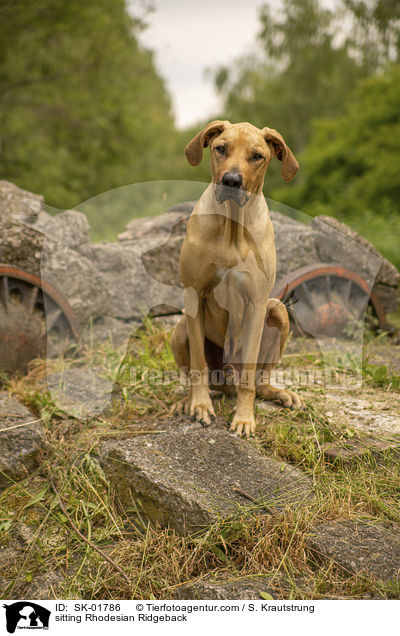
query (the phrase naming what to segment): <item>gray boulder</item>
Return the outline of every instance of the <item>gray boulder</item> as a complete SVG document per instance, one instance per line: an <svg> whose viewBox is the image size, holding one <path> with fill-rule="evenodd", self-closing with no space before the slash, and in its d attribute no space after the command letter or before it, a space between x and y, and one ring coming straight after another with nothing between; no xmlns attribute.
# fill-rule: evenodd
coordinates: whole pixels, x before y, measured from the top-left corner
<svg viewBox="0 0 400 636"><path fill-rule="evenodd" d="M90 240L90 228L85 215L72 209L53 216L44 209L43 197L25 191L3 180L0 184L0 261L40 276L55 287L70 304L80 324L84 327L90 318L95 321L100 318L129 322L141 320L145 314L166 315L179 312L183 306L182 291L179 273L179 255L186 230L187 220L195 204L193 200L176 205L160 216L133 219L119 237L119 242L92 244ZM273 210L271 216L275 231L277 251L277 281L303 266L324 262L338 262L371 282L386 312L393 311L397 305L399 275L395 267L386 260L365 240L348 227L329 217L317 217L306 225Z"/></svg>
<svg viewBox="0 0 400 636"><path fill-rule="evenodd" d="M168 233L150 232L134 244L104 243L90 244L90 228L84 214L74 211L66 211L49 220L42 215L36 225L46 232L42 261L42 277L55 286L70 303L80 323L84 325L89 318L108 317L124 320L133 321L142 319L152 308L157 306L157 314L176 312L183 306L181 289L174 289L169 282L160 282L148 272L142 259L143 253L156 248L168 237Z"/></svg>
<svg viewBox="0 0 400 636"><path fill-rule="evenodd" d="M187 220L196 202L185 202L172 207L159 217L149 217L142 219L133 219L126 227L126 231L118 236L122 244L134 247L142 251L142 261L148 274L154 279L162 283L182 288L179 272L179 257L186 230ZM146 246L145 240L155 235L160 238L159 244L151 249Z"/></svg>
<svg viewBox="0 0 400 636"><path fill-rule="evenodd" d="M396 311L399 301L398 287L400 282L400 275L396 267L381 255L371 243L351 228L333 217L325 216L320 216L313 219L310 224L311 228L317 232L316 248L319 262L336 262L349 269L354 271L364 278L372 287L382 304L385 314Z"/></svg>
<svg viewBox="0 0 400 636"><path fill-rule="evenodd" d="M159 425L156 430L145 436L133 437L120 441L112 440L105 443L99 448L99 459L104 471L109 477L121 501L128 506L132 506L132 498L136 501L142 513L153 522L172 526L182 535L202 530L217 520L243 514L245 508L251 508L253 512L272 514L283 509L286 505L297 506L312 499L312 483L299 469L261 454L248 442L233 436L219 424L215 423L206 430L198 424L174 421L166 421Z"/></svg>
<svg viewBox="0 0 400 636"><path fill-rule="evenodd" d="M43 235L28 227L23 221L36 220L43 206L44 201L42 195L36 195L20 188L6 181L0 181L0 263L14 265L36 275L40 275L40 267L43 244Z"/></svg>
<svg viewBox="0 0 400 636"><path fill-rule="evenodd" d="M70 304L79 323L84 326L89 319L108 318L126 321L139 321L155 306L157 316L179 311L182 306L182 291L172 280L160 282L155 275L163 259L156 253L149 258L150 267L148 272L142 258L143 252L155 250L168 239L170 223L164 226L161 219L155 231L148 231L148 236L133 244L111 243L92 244L90 240L90 227L85 215L71 209L52 216L43 207L43 197L22 190L13 184L2 181L0 185L0 262L18 267L41 278L55 287ZM147 224L154 225L154 217Z"/></svg>
<svg viewBox="0 0 400 636"><path fill-rule="evenodd" d="M259 600L267 598L271 599L275 598L269 587L271 578L267 576L248 577L241 578L232 580L216 579L208 577L199 581L195 581L179 587L175 595L174 599L191 600Z"/></svg>
<svg viewBox="0 0 400 636"><path fill-rule="evenodd" d="M154 307L156 307L155 315L174 313L178 312L183 306L182 290L166 277L152 276L158 266L161 271L165 271L164 262L152 257L151 259L154 264L153 270L148 271L144 263L144 257L146 253L158 249L158 245L164 241L157 234L155 237L149 236L144 237L136 243L123 246L116 243L94 245L95 258L101 278L102 288L107 298L107 306L103 307L104 314L127 320L140 320Z"/></svg>
<svg viewBox="0 0 400 636"><path fill-rule="evenodd" d="M76 417L82 419L100 415L109 405L112 398L113 382L103 378L91 368L78 368L65 369L63 373L58 373L52 374L47 377L47 386L53 400L59 409Z"/></svg>
<svg viewBox="0 0 400 636"><path fill-rule="evenodd" d="M165 234L166 239L176 225L182 224L182 220L187 218L190 214L196 202L187 202L168 209L164 214L154 217L135 218L128 223L124 232L118 235L118 239L122 242L130 242L135 241L149 234Z"/></svg>
<svg viewBox="0 0 400 636"><path fill-rule="evenodd" d="M277 259L277 267L276 280L277 282L295 271L295 270L320 261L317 251L317 245L319 237L318 232L307 225L294 220L278 212L271 210L270 214L274 230Z"/></svg>
<svg viewBox="0 0 400 636"><path fill-rule="evenodd" d="M398 528L390 528L361 521L343 520L317 526L310 532L307 543L310 550L318 560L332 560L349 573L374 576L386 582L392 580L399 580L400 574L400 541Z"/></svg>
<svg viewBox="0 0 400 636"><path fill-rule="evenodd" d="M346 225L331 217L324 216L314 217L307 225L277 211L271 210L271 219L274 227L277 256L277 282L301 268L320 263L337 263L348 269L357 273L369 283L378 297L386 314L395 311L399 302L398 286L400 281L400 275L396 267L386 259L363 237ZM137 244L143 237L156 234L165 240L157 249L145 252L142 259L149 273L159 281L180 286L179 269L179 256L185 233L188 217L196 202L186 202L172 208L159 217L140 219L136 219L128 224L125 232L119 235L119 240L124 244Z"/></svg>
<svg viewBox="0 0 400 636"><path fill-rule="evenodd" d="M43 426L36 419L25 406L20 403L14 398L10 398L6 392L0 392L0 491L14 482L23 479L40 464L41 456L45 438Z"/></svg>

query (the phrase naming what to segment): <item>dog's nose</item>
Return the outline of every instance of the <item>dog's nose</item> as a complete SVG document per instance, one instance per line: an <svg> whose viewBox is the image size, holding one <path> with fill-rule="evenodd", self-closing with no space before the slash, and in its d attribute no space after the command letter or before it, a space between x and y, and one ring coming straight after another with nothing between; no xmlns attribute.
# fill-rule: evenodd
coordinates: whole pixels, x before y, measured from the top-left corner
<svg viewBox="0 0 400 636"><path fill-rule="evenodd" d="M229 187L235 188L239 188L242 184L242 177L240 173L228 172L222 176L222 177L221 181L222 185Z"/></svg>

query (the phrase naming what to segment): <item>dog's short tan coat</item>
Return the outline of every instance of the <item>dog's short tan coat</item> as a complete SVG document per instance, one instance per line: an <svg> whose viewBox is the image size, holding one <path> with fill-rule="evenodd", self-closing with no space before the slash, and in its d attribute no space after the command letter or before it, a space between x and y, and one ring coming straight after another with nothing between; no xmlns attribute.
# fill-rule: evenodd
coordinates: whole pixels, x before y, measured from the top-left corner
<svg viewBox="0 0 400 636"><path fill-rule="evenodd" d="M302 399L292 391L277 389L269 384L269 372L278 361L284 349L289 330L289 322L286 309L279 300L268 298L275 281L276 263L273 227L262 189L266 170L274 155L282 162L282 177L291 180L299 168L296 160L280 134L271 128L260 129L248 123L231 124L227 121L215 121L210 123L192 139L184 150L190 165L198 165L202 159L204 147L210 146L212 181L196 205L189 219L180 258L180 271L184 289L185 314L175 328L171 343L177 365L190 371L191 389L188 398L177 405L177 410L186 412L206 426L215 414L209 392L208 371L232 368L240 372L237 387L225 380L214 387L229 393L237 391L237 405L231 428L238 435L252 435L255 429L254 394L265 399L280 400L286 407L302 407ZM263 371L261 384L256 376L256 371Z"/></svg>

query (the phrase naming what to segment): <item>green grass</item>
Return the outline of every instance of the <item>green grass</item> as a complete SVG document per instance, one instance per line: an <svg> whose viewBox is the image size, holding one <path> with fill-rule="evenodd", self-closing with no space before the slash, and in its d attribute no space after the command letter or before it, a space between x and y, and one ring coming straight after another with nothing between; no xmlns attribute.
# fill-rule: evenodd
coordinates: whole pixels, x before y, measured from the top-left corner
<svg viewBox="0 0 400 636"><path fill-rule="evenodd" d="M369 364L366 360L363 364L363 373L365 380L373 386L387 389L400 390L400 374L395 372L391 372L386 365L382 365L378 366Z"/></svg>
<svg viewBox="0 0 400 636"><path fill-rule="evenodd" d="M267 589L272 589L277 598L293 599L344 598L399 598L399 586L383 584L374 578L353 575L341 569L333 562L318 564L307 550L307 533L317 524L337 519L362 519L370 523L382 522L400 525L400 468L397 455L382 453L379 457L358 459L348 465L331 464L324 459L323 443L333 441L344 442L358 433L343 424L333 424L320 404L321 388L308 395L306 411L290 411L279 407L266 410L257 404L257 435L251 442L262 452L297 466L312 478L317 496L312 503L272 515L261 508L257 514L247 514L254 505L239 510L233 518L215 523L202 534L182 538L171 528L150 527L135 509L126 509L117 498L97 459L97 447L103 440L140 435L162 417L177 399L178 381L149 387L143 375L143 369L175 370L169 343L170 333L148 322L131 340L126 354L107 343L95 349L83 347L68 358L52 361L53 370L82 365L95 367L105 377L116 379L116 399L106 415L83 422L60 411L43 388L45 365L40 361L35 362L27 376L7 382L7 389L26 403L42 421L46 432L44 460L40 467L23 481L9 486L0 496L0 543L11 553L18 548L17 559L3 562L0 577L1 598L23 598L53 572L53 595L60 598L119 599L171 598L182 584L212 575L221 578L268 575L272 579ZM368 368L364 368L367 380L379 395L391 393L397 389L390 375ZM216 414L228 423L232 419L233 401L223 396L215 400ZM299 353L289 361L301 368L318 364L317 355Z"/></svg>

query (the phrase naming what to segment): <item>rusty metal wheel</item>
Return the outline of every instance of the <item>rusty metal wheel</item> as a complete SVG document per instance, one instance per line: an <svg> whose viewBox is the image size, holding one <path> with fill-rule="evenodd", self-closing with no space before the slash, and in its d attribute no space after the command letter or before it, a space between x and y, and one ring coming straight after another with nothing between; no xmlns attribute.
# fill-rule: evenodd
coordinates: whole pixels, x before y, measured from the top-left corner
<svg viewBox="0 0 400 636"><path fill-rule="evenodd" d="M56 289L38 277L12 266L0 264L0 369L9 374L26 371L29 362L36 357L43 357L46 353L50 354L64 348L78 337L78 328L71 308L67 302Z"/></svg>
<svg viewBox="0 0 400 636"><path fill-rule="evenodd" d="M296 335L351 337L352 331L357 330L359 334L360 326L366 322L371 328L378 327L385 329L386 323L384 311L377 297L371 290L367 282L358 274L339 265L322 263L317 265L308 266L297 270L277 283L271 293L272 297L278 298L284 302L287 307L290 317L292 329Z"/></svg>

